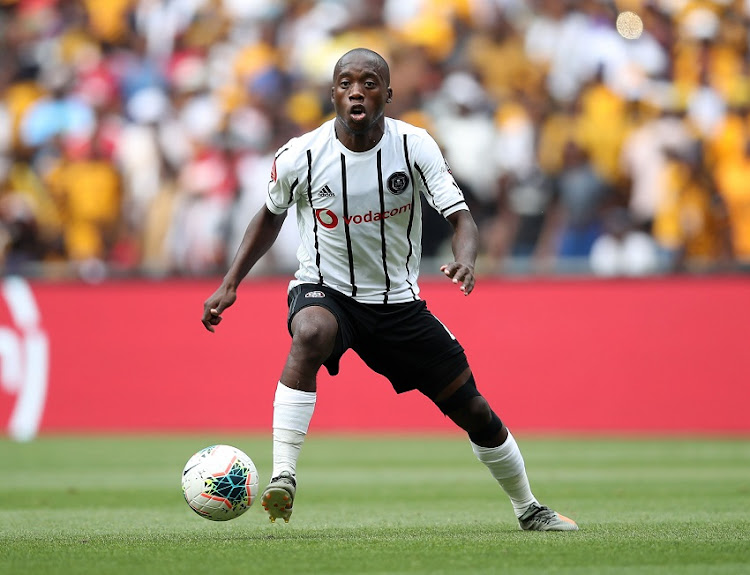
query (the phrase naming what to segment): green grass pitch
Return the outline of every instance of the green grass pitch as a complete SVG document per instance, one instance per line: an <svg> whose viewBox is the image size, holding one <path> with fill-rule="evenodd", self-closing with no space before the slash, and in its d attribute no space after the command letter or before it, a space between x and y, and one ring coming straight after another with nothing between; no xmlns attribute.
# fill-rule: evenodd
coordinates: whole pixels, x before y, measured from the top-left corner
<svg viewBox="0 0 750 575"><path fill-rule="evenodd" d="M750 574L750 441L737 438L547 438L517 434L536 496L544 503L577 520L582 530L572 533L531 533L518 530L509 502L462 437L367 436L357 437L309 435L300 460L298 494L291 523L270 523L258 502L239 519L219 524L198 517L186 505L179 486L182 467L192 453L211 443L232 443L247 452L259 467L262 489L270 472L270 441L268 437L209 435L197 436L43 437L26 445L0 440L0 571L3 575L226 573L295 575L308 573L353 574L513 574L517 573L606 574Z"/></svg>

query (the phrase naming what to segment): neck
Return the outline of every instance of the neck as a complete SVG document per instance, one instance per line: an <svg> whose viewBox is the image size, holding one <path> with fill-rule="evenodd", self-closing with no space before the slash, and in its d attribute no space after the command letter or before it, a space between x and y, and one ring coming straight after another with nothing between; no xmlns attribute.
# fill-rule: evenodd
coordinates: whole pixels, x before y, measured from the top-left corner
<svg viewBox="0 0 750 575"><path fill-rule="evenodd" d="M385 125L384 120L372 126L366 132L355 132L349 129L343 121L337 117L334 126L336 136L343 145L348 149L354 152L362 152L369 151L377 145L383 136L385 131Z"/></svg>

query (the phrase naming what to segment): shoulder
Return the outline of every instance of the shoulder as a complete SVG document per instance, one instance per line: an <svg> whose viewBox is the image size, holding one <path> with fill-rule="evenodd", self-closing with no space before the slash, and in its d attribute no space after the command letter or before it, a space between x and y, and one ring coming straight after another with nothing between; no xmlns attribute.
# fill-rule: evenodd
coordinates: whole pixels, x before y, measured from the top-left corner
<svg viewBox="0 0 750 575"><path fill-rule="evenodd" d="M307 166L307 155L308 151L312 151L321 145L321 143L329 139L332 132L331 121L327 121L316 129L291 139L277 150L274 157L274 167L272 176L278 175L279 177L293 173Z"/></svg>
<svg viewBox="0 0 750 575"><path fill-rule="evenodd" d="M414 125L403 121L390 118L387 118L388 131L399 141L400 145L407 145L409 156L416 160L424 161L442 157L442 154L436 141L429 133L426 129Z"/></svg>
<svg viewBox="0 0 750 575"><path fill-rule="evenodd" d="M427 130L399 120L389 119L392 123L392 130L407 144L410 156L417 162L422 164L437 161L444 162L442 152L437 142Z"/></svg>
<svg viewBox="0 0 750 575"><path fill-rule="evenodd" d="M398 137L403 138L404 135L416 142L426 139L432 139L428 132L424 129L404 121L392 118L386 118L386 122L389 132L392 133Z"/></svg>
<svg viewBox="0 0 750 575"><path fill-rule="evenodd" d="M280 162L283 156L286 163L291 159L300 156L305 156L308 149L315 147L321 141L330 138L332 128L330 121L323 124L316 129L292 138L289 141L279 148L275 155L275 159Z"/></svg>

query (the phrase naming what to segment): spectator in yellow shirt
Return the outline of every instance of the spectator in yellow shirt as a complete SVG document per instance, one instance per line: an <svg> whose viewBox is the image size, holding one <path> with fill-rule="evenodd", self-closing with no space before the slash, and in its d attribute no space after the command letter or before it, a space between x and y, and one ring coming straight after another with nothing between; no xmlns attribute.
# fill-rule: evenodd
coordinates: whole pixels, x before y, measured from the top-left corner
<svg viewBox="0 0 750 575"><path fill-rule="evenodd" d="M726 206L731 234L734 256L741 265L745 266L750 265L750 136L746 142L743 155L733 156L718 164L715 172L718 190Z"/></svg>
<svg viewBox="0 0 750 575"><path fill-rule="evenodd" d="M69 259L76 261L83 261L91 259L106 260L109 250L114 243L120 217L121 187L120 176L113 164L100 153L98 144L95 139L94 144L78 143L79 147L69 142L66 147L66 157L49 175L52 190L58 201L63 215L63 232L65 248Z"/></svg>
<svg viewBox="0 0 750 575"><path fill-rule="evenodd" d="M697 143L693 151L689 153L667 150L667 162L662 179L662 194L655 216L653 230L654 238L667 255L672 270L715 267L722 257L728 255L731 249L726 233L724 204L718 194L712 177L705 169L701 147Z"/></svg>

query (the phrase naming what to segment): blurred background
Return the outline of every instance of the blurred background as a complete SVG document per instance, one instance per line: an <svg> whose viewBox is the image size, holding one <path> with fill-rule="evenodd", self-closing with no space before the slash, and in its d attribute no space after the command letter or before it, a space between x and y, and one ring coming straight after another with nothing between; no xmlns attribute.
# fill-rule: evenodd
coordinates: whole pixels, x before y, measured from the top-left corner
<svg viewBox="0 0 750 575"><path fill-rule="evenodd" d="M223 273L250 218L264 200L273 154L282 143L331 117L330 86L332 67L342 52L363 45L379 52L391 63L394 100L387 113L428 129L442 147L453 172L468 197L482 234L479 271L488 274L588 274L614 276L748 271L750 267L750 85L749 1L743 0L351 0L0 0L0 263L5 274L48 279L72 278L95 282L110 277L204 277ZM295 268L296 230L291 217L272 251L252 273L258 275L287 275ZM423 253L428 260L449 252L447 223L428 212ZM633 11L643 19L644 31L636 40L619 35L614 21L621 11Z"/></svg>

